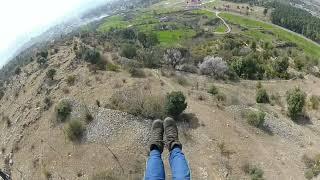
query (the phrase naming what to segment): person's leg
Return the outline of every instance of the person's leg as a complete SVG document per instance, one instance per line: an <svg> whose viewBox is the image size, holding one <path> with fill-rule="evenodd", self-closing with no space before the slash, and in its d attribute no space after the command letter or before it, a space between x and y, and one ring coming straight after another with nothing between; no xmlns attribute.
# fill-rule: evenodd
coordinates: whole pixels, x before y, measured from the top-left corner
<svg viewBox="0 0 320 180"><path fill-rule="evenodd" d="M145 173L145 180L164 180L165 178L165 174L163 162L161 158L161 152L157 149L153 149L150 153L147 163L147 165Z"/></svg>
<svg viewBox="0 0 320 180"><path fill-rule="evenodd" d="M190 179L190 172L188 164L184 154L179 146L175 146L170 152L169 161L172 173L172 176L173 180L186 180Z"/></svg>
<svg viewBox="0 0 320 180"><path fill-rule="evenodd" d="M150 143L150 152L148 160L146 166L145 176L144 180L164 180L165 178L165 174L163 162L161 158L161 155L163 151L163 145L164 147L163 138L163 130L164 132L163 126L163 122L160 120L155 120L152 125Z"/></svg>
<svg viewBox="0 0 320 180"><path fill-rule="evenodd" d="M186 180L190 179L190 170L186 159L182 151L182 145L179 140L178 135L178 129L175 122L172 118L166 118L164 122L164 128L166 140L166 145L168 149L170 152L169 161L172 172L172 176L173 180Z"/></svg>

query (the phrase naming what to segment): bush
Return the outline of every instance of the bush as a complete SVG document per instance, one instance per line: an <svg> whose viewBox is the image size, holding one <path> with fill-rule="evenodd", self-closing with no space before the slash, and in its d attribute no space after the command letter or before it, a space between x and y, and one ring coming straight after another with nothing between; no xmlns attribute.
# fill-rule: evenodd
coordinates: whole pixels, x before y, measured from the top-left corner
<svg viewBox="0 0 320 180"><path fill-rule="evenodd" d="M253 111L249 111L247 114L247 120L248 124L249 124L255 127L259 127L258 128L263 126L265 119L265 115L267 115L263 112L259 111L257 112Z"/></svg>
<svg viewBox="0 0 320 180"><path fill-rule="evenodd" d="M213 95L215 95L219 93L218 89L215 85L211 85L209 89L208 88L208 93L209 93Z"/></svg>
<svg viewBox="0 0 320 180"><path fill-rule="evenodd" d="M40 65L42 65L46 64L47 60L46 58L42 57L38 57L37 59L37 63Z"/></svg>
<svg viewBox="0 0 320 180"><path fill-rule="evenodd" d="M50 97L45 97L44 102L43 100L44 104L44 110L48 110L52 105L52 101Z"/></svg>
<svg viewBox="0 0 320 180"><path fill-rule="evenodd" d="M127 44L123 46L121 50L121 54L120 52L121 56L128 58L129 59L130 59L134 58L137 54L137 50L135 46L130 44Z"/></svg>
<svg viewBox="0 0 320 180"><path fill-rule="evenodd" d="M168 94L167 93L165 104L165 111L167 115L175 117L182 113L186 108L187 107L187 103L185 101L186 99L183 93L179 91L177 92L172 92Z"/></svg>
<svg viewBox="0 0 320 180"><path fill-rule="evenodd" d="M208 75L210 75L217 78L224 78L228 71L228 67L226 62L222 60L223 59L219 57L215 57L209 56L203 59L205 60L199 66L201 74Z"/></svg>
<svg viewBox="0 0 320 180"><path fill-rule="evenodd" d="M146 76L143 70L139 68L137 68L133 67L129 69L129 72L133 78L134 77L142 78Z"/></svg>
<svg viewBox="0 0 320 180"><path fill-rule="evenodd" d="M148 48L154 46L159 43L159 41L157 35L154 33L148 34L142 33L144 32L139 32L138 35L138 39L141 44L146 48Z"/></svg>
<svg viewBox="0 0 320 180"><path fill-rule="evenodd" d="M66 79L67 84L70 86L74 85L76 78L74 75L69 75Z"/></svg>
<svg viewBox="0 0 320 180"><path fill-rule="evenodd" d="M264 174L263 170L257 167L252 167L254 168L251 168L249 173L251 177L251 180L264 180L263 175Z"/></svg>
<svg viewBox="0 0 320 180"><path fill-rule="evenodd" d="M56 70L54 69L49 69L46 74L46 76L52 80L53 80L54 77L56 73Z"/></svg>
<svg viewBox="0 0 320 180"><path fill-rule="evenodd" d="M179 75L175 77L175 81L182 86L186 86L190 84L189 83L187 79L183 76L181 75Z"/></svg>
<svg viewBox="0 0 320 180"><path fill-rule="evenodd" d="M119 66L118 66L114 64L110 63L108 64L107 65L107 70L110 71L118 72L119 70Z"/></svg>
<svg viewBox="0 0 320 180"><path fill-rule="evenodd" d="M68 102L70 101L68 101L64 99L65 100L62 100L58 103L56 107L57 119L58 121L63 122L67 119L70 114L72 110L71 108L71 104Z"/></svg>
<svg viewBox="0 0 320 180"><path fill-rule="evenodd" d="M179 70L182 71L192 73L197 73L198 71L197 67L191 64L184 64L180 66Z"/></svg>
<svg viewBox="0 0 320 180"><path fill-rule="evenodd" d="M16 67L15 71L13 72L17 75L19 75L21 72L21 68L20 67Z"/></svg>
<svg viewBox="0 0 320 180"><path fill-rule="evenodd" d="M298 88L296 88L287 92L287 97L286 97L288 108L288 115L294 120L302 113L305 103L306 94L300 89Z"/></svg>
<svg viewBox="0 0 320 180"><path fill-rule="evenodd" d="M310 98L309 103L310 101L310 107L315 110L317 110L319 107L320 101L320 97L315 95L312 95Z"/></svg>
<svg viewBox="0 0 320 180"><path fill-rule="evenodd" d="M262 65L263 64L258 61L259 60L259 56L256 54L249 54L244 58L240 58L236 59L231 63L231 67L238 75L240 77L247 79L262 79L265 72L265 71Z"/></svg>
<svg viewBox="0 0 320 180"><path fill-rule="evenodd" d="M216 99L220 102L226 101L226 95L224 93L218 92L218 94L216 94Z"/></svg>
<svg viewBox="0 0 320 180"><path fill-rule="evenodd" d="M145 117L153 119L161 119L165 118L165 114L164 107L165 98L162 96L147 96L144 101L143 106L142 115Z"/></svg>
<svg viewBox="0 0 320 180"><path fill-rule="evenodd" d="M304 68L305 63L305 59L302 58L304 57L299 56L301 57L298 57L294 58L294 65L296 69L301 70Z"/></svg>
<svg viewBox="0 0 320 180"><path fill-rule="evenodd" d="M249 163L245 163L242 167L242 169L246 174L250 175L251 179L252 180L264 180L263 175L264 174L263 170L255 166L250 165Z"/></svg>
<svg viewBox="0 0 320 180"><path fill-rule="evenodd" d="M124 91L117 91L114 93L112 95L110 99L110 104L107 106L110 106L111 109L116 109L122 111L127 112L134 115L140 115L142 114L143 106L145 100L146 94L144 91L137 87L135 87L135 88L123 90Z"/></svg>
<svg viewBox="0 0 320 180"><path fill-rule="evenodd" d="M48 56L48 51L40 51L42 52L37 52L36 56L45 58L46 60Z"/></svg>
<svg viewBox="0 0 320 180"><path fill-rule="evenodd" d="M311 179L318 176L320 173L320 154L319 154L314 157L315 158L310 158L306 156L303 157L304 162L307 168L306 173L305 171L305 176L307 179Z"/></svg>
<svg viewBox="0 0 320 180"><path fill-rule="evenodd" d="M256 98L256 102L259 103L268 103L270 102L269 97L269 95L268 95L266 90L263 88L259 88L257 91Z"/></svg>
<svg viewBox="0 0 320 180"><path fill-rule="evenodd" d="M91 63L92 64L98 64L99 61L101 61L100 55L99 51L98 51L95 49L91 49L87 48L82 55L82 58L86 61Z"/></svg>
<svg viewBox="0 0 320 180"><path fill-rule="evenodd" d="M289 58L287 57L283 57L281 58L277 58L274 63L273 66L274 71L278 73L279 74L285 73L287 70L289 66Z"/></svg>
<svg viewBox="0 0 320 180"><path fill-rule="evenodd" d="M183 49L170 48L172 49L166 49L163 59L164 59L164 63L174 68L179 65L185 63L186 59L186 55L188 54L187 50Z"/></svg>
<svg viewBox="0 0 320 180"><path fill-rule="evenodd" d="M145 49L143 50L139 50L137 54L137 58L145 67L152 68L159 68L161 65L161 60L162 56L160 55L162 52L162 50L156 49Z"/></svg>
<svg viewBox="0 0 320 180"><path fill-rule="evenodd" d="M85 127L81 121L79 120L73 120L69 122L67 126L66 131L68 138L72 141L79 141L82 137L84 133L85 129Z"/></svg>
<svg viewBox="0 0 320 180"><path fill-rule="evenodd" d="M262 85L260 81L258 83L257 81L256 88L258 89L262 88Z"/></svg>

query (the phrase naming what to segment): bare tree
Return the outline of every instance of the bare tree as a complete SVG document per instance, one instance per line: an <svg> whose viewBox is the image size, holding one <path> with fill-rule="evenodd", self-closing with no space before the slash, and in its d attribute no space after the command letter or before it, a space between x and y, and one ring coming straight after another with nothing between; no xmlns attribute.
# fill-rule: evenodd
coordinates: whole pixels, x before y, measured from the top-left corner
<svg viewBox="0 0 320 180"><path fill-rule="evenodd" d="M217 78L223 78L224 76L228 71L228 67L226 62L220 57L218 57L208 56L204 58L204 60L199 66L201 74L209 75L213 76Z"/></svg>
<svg viewBox="0 0 320 180"><path fill-rule="evenodd" d="M177 65L183 64L186 60L182 53L179 49L167 49L164 55L164 59L165 63L173 67L174 68L176 68Z"/></svg>

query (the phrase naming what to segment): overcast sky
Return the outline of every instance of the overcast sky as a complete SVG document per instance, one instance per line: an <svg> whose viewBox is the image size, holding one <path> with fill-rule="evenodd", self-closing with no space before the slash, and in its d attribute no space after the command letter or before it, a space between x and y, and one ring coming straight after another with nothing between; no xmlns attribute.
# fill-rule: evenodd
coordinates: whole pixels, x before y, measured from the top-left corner
<svg viewBox="0 0 320 180"><path fill-rule="evenodd" d="M54 23L59 21L65 17L73 15L78 9L83 8L91 7L96 4L108 1L109 0L0 0L0 21L1 25L0 30L0 68L7 60L7 59L19 45L21 45L31 38L46 30Z"/></svg>

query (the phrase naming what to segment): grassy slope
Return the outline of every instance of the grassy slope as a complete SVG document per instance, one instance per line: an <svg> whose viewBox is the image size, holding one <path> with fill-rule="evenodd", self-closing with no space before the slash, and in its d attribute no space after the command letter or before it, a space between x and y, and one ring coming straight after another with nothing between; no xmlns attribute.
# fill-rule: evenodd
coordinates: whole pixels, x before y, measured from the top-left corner
<svg viewBox="0 0 320 180"><path fill-rule="evenodd" d="M114 15L116 16L112 16L108 18L107 19L98 29L98 31L102 32L106 32L110 30L110 28L116 28L120 29L125 28L129 25L127 21L124 21L122 16L118 15Z"/></svg>
<svg viewBox="0 0 320 180"><path fill-rule="evenodd" d="M147 33L151 33L152 32L156 34L157 34L159 40L161 45L166 46L172 46L180 43L180 41L186 39L190 38L196 34L196 32L195 31L191 29L187 29L180 24L171 22L161 23L159 21L159 19L155 18L153 14L151 12L145 11L147 12L140 12L131 20L125 21L123 17L119 15L109 17L106 20L98 29L98 31L102 32L106 32L110 30L110 28L123 29L129 26L130 25L135 28L136 28L140 31ZM174 25L179 29L171 30L156 30L155 26L161 24Z"/></svg>
<svg viewBox="0 0 320 180"><path fill-rule="evenodd" d="M224 24L220 24L217 28L214 29L215 32L223 33L227 31L228 30L226 26Z"/></svg>
<svg viewBox="0 0 320 180"><path fill-rule="evenodd" d="M295 34L282 29L276 26L266 23L239 16L228 13L221 13L221 17L222 17L229 22L234 24L238 24L249 29L246 33L259 39L259 38L263 38L265 40L270 41L274 38L271 36L276 36L278 39L295 43L301 48L308 54L315 57L320 57L320 46L317 45L309 41L302 37ZM270 31L275 35L270 35L262 33L253 29L257 29L258 28L264 29Z"/></svg>

